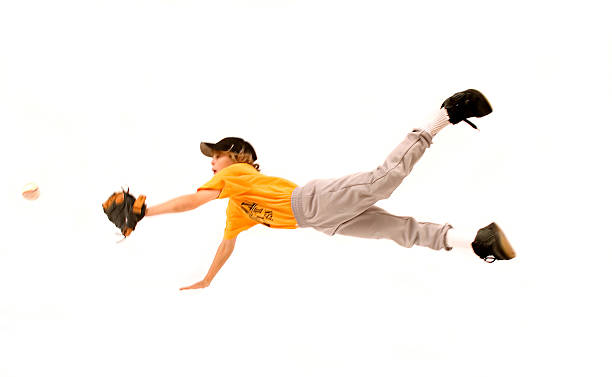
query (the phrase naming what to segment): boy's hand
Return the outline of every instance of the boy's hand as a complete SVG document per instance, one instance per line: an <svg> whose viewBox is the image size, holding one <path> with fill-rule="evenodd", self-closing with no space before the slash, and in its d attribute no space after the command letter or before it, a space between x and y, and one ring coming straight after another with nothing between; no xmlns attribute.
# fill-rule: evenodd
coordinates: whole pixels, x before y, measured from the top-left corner
<svg viewBox="0 0 612 377"><path fill-rule="evenodd" d="M196 283L190 286L180 288L180 290L197 289L205 288L209 286L210 282L206 281L207 280L203 280L201 281Z"/></svg>
<svg viewBox="0 0 612 377"><path fill-rule="evenodd" d="M224 239L220 244L212 264L207 274L202 281L196 283L190 286L180 288L180 290L195 289L199 289L208 287L210 283L219 270L232 253L236 241L236 237L232 239Z"/></svg>

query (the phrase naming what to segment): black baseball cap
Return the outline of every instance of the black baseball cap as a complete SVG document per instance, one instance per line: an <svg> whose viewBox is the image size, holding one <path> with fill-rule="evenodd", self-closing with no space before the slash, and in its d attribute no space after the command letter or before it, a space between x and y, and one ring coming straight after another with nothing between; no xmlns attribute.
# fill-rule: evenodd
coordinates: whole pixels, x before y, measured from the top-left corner
<svg viewBox="0 0 612 377"><path fill-rule="evenodd" d="M251 154L253 158L253 161L257 160L257 156L255 151L251 144L241 138L233 137L228 137L223 139L216 143L201 142L200 147L201 152L208 157L212 157L214 151L223 151L239 153L242 152L247 152Z"/></svg>

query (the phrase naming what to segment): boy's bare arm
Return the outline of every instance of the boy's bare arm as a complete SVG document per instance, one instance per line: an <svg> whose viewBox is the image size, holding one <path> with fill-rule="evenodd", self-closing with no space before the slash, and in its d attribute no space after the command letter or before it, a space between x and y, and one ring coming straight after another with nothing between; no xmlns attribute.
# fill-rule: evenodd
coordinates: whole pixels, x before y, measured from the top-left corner
<svg viewBox="0 0 612 377"><path fill-rule="evenodd" d="M223 240L219 246L216 254L207 274L203 280L194 284L190 286L181 288L181 290L192 289L204 288L208 287L210 283L227 260L232 253L235 246L236 238L232 238L234 239Z"/></svg>
<svg viewBox="0 0 612 377"><path fill-rule="evenodd" d="M181 196L160 204L148 207L147 208L145 216L151 216L169 213L182 212L194 209L218 197L221 191L217 190L205 189L207 190L201 190L195 193Z"/></svg>

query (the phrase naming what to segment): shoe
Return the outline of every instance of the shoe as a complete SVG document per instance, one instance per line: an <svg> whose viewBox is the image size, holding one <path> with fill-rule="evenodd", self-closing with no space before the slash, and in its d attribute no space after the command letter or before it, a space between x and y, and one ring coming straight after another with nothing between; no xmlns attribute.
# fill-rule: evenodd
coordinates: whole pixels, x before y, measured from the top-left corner
<svg viewBox="0 0 612 377"><path fill-rule="evenodd" d="M478 128L466 118L473 117L482 117L491 113L492 111L492 107L484 95L480 92L474 89L469 89L464 91L456 93L444 101L441 108L446 108L448 113L450 122L454 124L464 121L476 129Z"/></svg>
<svg viewBox="0 0 612 377"><path fill-rule="evenodd" d="M482 259L489 263L491 263L497 260L508 260L514 258L516 254L505 235L496 223L494 222L478 231L474 241L471 245L475 253Z"/></svg>

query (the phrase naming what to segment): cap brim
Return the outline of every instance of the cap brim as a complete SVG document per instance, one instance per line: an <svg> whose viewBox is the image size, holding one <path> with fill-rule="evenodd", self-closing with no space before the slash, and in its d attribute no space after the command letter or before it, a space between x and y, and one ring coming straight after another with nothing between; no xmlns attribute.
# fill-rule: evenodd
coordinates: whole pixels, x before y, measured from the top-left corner
<svg viewBox="0 0 612 377"><path fill-rule="evenodd" d="M212 157L213 155L213 149L216 144L215 143L211 143L201 142L200 147L201 152L205 155L209 157Z"/></svg>

